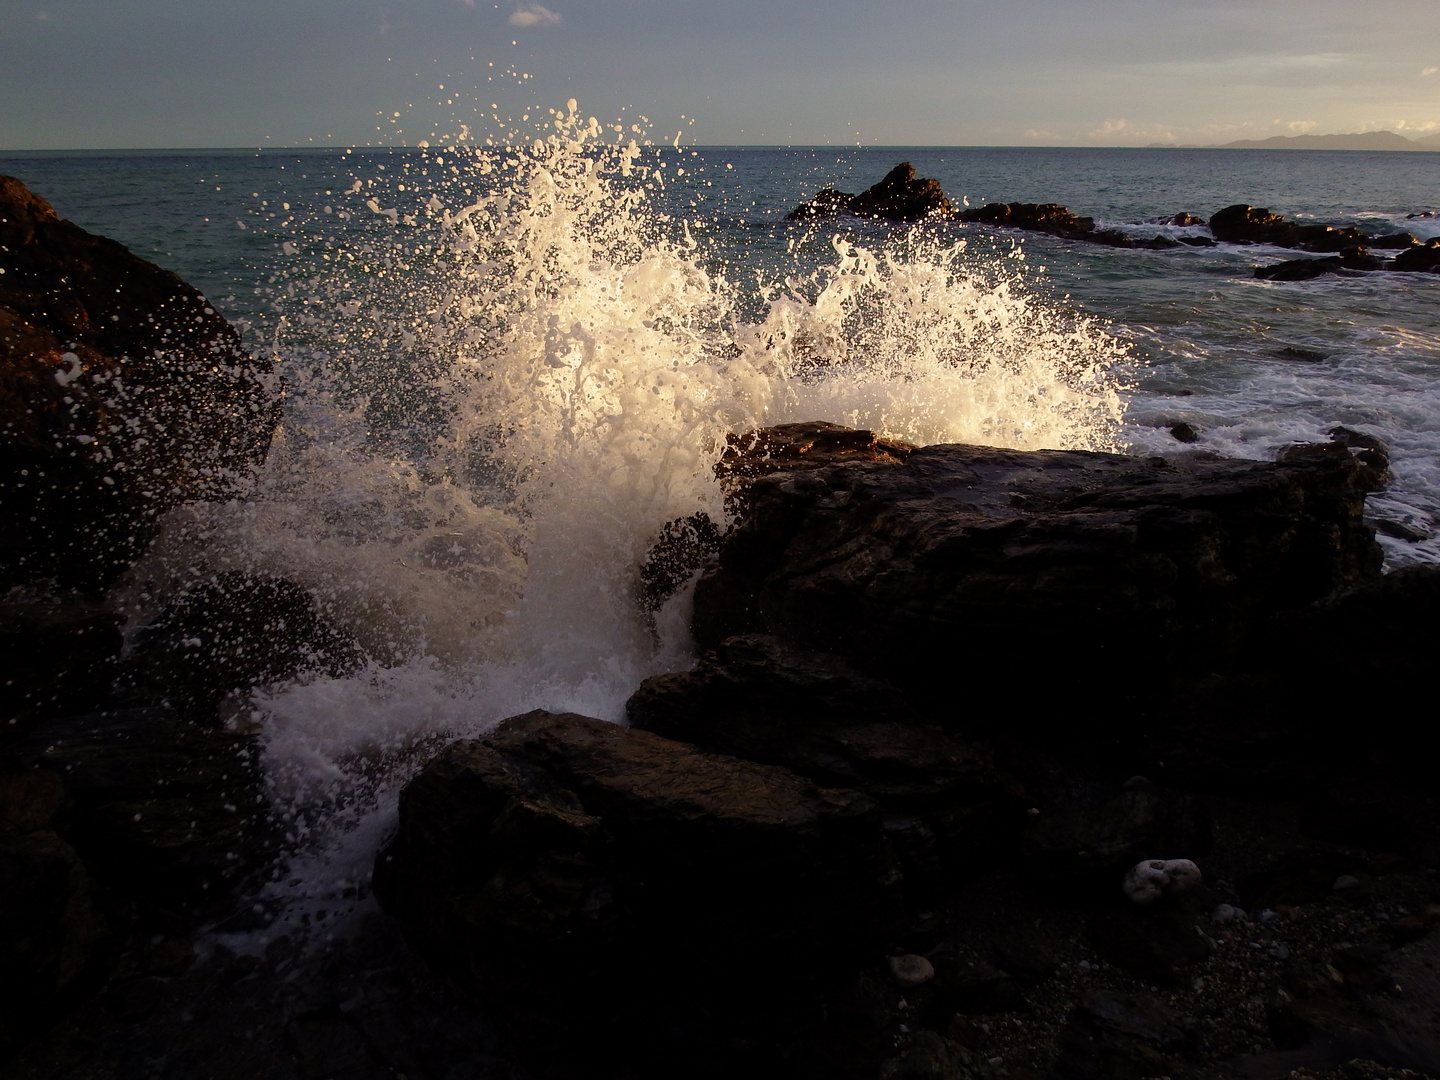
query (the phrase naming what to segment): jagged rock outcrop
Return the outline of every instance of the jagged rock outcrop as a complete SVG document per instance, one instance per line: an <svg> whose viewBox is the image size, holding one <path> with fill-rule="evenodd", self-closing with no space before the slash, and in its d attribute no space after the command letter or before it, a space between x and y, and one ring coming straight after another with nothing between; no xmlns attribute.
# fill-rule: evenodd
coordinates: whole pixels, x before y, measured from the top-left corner
<svg viewBox="0 0 1440 1080"><path fill-rule="evenodd" d="M803 203L787 215L787 220L802 220L843 212L859 216L907 222L913 222L928 218L953 216L954 208L938 181L933 179L916 179L914 167L906 161L896 166L880 181L858 195L849 195L833 189L823 189L811 201Z"/></svg>
<svg viewBox="0 0 1440 1080"><path fill-rule="evenodd" d="M43 581L94 592L111 582L150 541L161 513L185 500L228 496L267 449L276 417L269 365L245 354L236 332L193 287L114 242L58 218L53 209L14 178L0 176L0 506L0 585Z"/></svg>

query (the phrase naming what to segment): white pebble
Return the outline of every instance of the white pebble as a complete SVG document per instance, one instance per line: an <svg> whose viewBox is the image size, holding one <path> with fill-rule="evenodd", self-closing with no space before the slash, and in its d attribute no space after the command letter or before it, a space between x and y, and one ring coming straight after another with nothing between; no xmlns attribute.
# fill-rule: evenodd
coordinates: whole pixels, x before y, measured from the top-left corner
<svg viewBox="0 0 1440 1080"><path fill-rule="evenodd" d="M888 965L892 976L899 985L906 987L918 986L932 979L935 974L933 966L927 958L913 953L888 957Z"/></svg>
<svg viewBox="0 0 1440 1080"><path fill-rule="evenodd" d="M1154 902L1165 895L1175 895L1190 891L1200 885L1203 879L1200 869L1193 861L1185 859L1161 860L1156 859L1139 862L1127 873L1123 887L1127 895L1137 904L1146 905Z"/></svg>

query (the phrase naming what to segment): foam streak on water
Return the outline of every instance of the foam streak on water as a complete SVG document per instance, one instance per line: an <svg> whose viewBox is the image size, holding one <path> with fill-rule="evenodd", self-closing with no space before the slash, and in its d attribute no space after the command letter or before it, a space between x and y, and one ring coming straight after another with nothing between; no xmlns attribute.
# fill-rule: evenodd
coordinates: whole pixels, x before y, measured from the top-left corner
<svg viewBox="0 0 1440 1080"><path fill-rule="evenodd" d="M296 854L271 887L295 920L355 895L406 772L435 740L482 732L506 716L537 706L621 719L624 701L644 676L688 665L687 595L677 596L651 623L634 603L638 567L664 522L700 511L723 514L713 468L729 432L793 420L828 419L920 443L963 441L1022 447L1116 448L1122 409L1109 369L1121 350L1105 332L1025 294L1015 258L984 262L918 231L875 249L837 238L826 266L742 287L706 267L704 238L652 209L648 195L679 176L654 149L602 144L597 123L580 118L572 101L529 146L446 148L409 172L357 177L342 215L356 215L348 238L299 252L307 269L282 282L287 316L274 345L290 391L284 428L249 500L186 509L142 572L159 597L191 576L232 567L287 577L309 587L328 616L357 635L373 660L360 675L271 688L253 700L272 789Z"/></svg>

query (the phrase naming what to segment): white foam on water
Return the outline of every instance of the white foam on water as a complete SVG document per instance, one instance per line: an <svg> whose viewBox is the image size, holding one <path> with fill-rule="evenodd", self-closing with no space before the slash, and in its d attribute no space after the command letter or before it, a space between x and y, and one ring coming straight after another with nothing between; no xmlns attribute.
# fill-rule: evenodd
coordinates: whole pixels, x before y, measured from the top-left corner
<svg viewBox="0 0 1440 1080"><path fill-rule="evenodd" d="M622 720L624 702L644 677L691 663L686 590L650 620L635 601L639 566L664 523L699 511L722 517L722 497L712 471L729 433L787 421L825 419L920 443L963 441L1018 447L1119 448L1123 407L1111 369L1123 348L1101 328L1026 293L1014 258L988 263L914 232L876 249L835 238L833 261L818 272L761 282L763 316L745 321L740 286L704 269L704 248L687 225L656 212L647 194L665 183L661 151L603 143L601 127L568 106L526 145L450 146L382 176L359 176L349 198L364 227L333 243L322 233L296 239L303 267L281 283L286 315L274 347L289 390L283 429L250 497L227 504L192 506L177 514L141 572L157 600L192 578L231 568L282 576L308 587L327 617L357 636L373 660L360 674L268 688L251 701L274 805L287 830L290 855L265 892L283 911L269 935L329 920L363 902L369 862L393 815L397 788L438 742L488 730L506 716L540 707Z"/></svg>

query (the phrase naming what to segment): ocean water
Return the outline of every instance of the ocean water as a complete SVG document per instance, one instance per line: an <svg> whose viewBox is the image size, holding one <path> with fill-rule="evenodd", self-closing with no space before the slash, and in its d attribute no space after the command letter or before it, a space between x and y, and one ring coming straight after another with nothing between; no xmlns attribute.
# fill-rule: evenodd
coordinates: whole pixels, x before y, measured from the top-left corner
<svg viewBox="0 0 1440 1080"><path fill-rule="evenodd" d="M1336 424L1378 435L1391 446L1394 483L1369 501L1391 565L1440 558L1440 276L1383 273L1288 284L1256 281L1253 266L1295 256L1265 246L1124 250L954 223L784 222L785 212L826 184L859 192L903 159L942 182L954 201L1052 201L1138 236L1205 232L1156 223L1242 201L1321 222L1440 236L1435 204L1440 155L1423 153L939 148L725 148L623 144L566 105L507 147L480 142L421 150L211 151L0 155L0 171L17 176L82 227L113 237L197 285L285 375L287 411L270 457L245 499L177 510L150 554L120 588L137 626L194 576L236 568L298 580L373 658L360 675L266 688L238 706L231 722L255 727L290 848L263 891L277 922L254 941L364 909L370 859L393 819L395 793L426 747L531 708L571 709L615 720L641 678L690 663L685 592L650 619L634 601L638 568L661 525L693 511L723 512L711 469L731 430L819 418L913 440L1269 458L1288 441L1324 439ZM1201 433L1188 447L1168 431L1183 420Z"/></svg>

